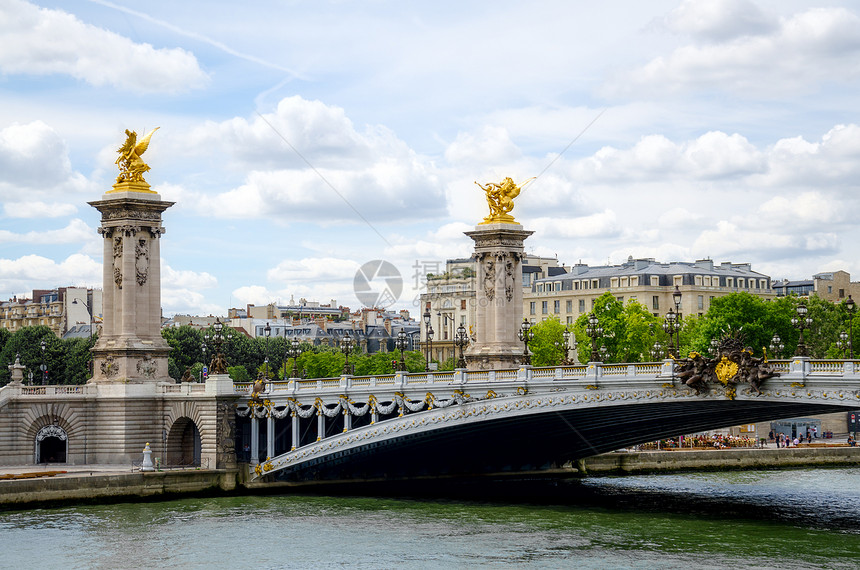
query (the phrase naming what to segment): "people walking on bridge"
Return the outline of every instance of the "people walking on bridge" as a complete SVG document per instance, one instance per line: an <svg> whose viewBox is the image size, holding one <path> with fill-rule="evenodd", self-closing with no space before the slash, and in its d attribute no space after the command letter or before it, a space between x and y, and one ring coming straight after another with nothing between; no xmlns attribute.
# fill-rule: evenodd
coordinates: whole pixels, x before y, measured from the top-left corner
<svg viewBox="0 0 860 570"><path fill-rule="evenodd" d="M782 447L786 447L786 437L784 433L780 432L777 441L777 446L778 448Z"/></svg>

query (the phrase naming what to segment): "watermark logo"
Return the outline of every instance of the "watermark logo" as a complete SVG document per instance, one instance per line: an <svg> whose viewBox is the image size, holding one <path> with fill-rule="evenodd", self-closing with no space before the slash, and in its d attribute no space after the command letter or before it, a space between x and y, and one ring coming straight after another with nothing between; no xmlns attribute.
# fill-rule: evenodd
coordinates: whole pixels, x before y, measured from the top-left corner
<svg viewBox="0 0 860 570"><path fill-rule="evenodd" d="M366 308L387 308L394 304L399 298L403 289L403 283L401 275L397 268L389 262L382 260L375 260L364 263L357 271L354 278L354 291L357 298Z"/></svg>

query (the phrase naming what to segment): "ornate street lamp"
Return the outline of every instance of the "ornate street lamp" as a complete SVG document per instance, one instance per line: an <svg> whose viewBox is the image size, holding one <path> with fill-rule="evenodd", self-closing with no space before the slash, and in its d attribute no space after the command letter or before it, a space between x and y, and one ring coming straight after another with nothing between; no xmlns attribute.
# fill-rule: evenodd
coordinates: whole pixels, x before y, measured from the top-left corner
<svg viewBox="0 0 860 570"><path fill-rule="evenodd" d="M570 358L570 350L576 350L577 346L577 342L575 336L572 336L571 332L566 328L562 333L563 342L555 341L554 345L563 352L563 358L561 364L566 366L573 364L573 359Z"/></svg>
<svg viewBox="0 0 860 570"><path fill-rule="evenodd" d="M404 351L407 347L408 341L407 336L403 328L401 328L397 335L397 337L395 340L395 348L399 350L400 354L400 359L397 368L398 371L406 371L405 361L404 356Z"/></svg>
<svg viewBox="0 0 860 570"><path fill-rule="evenodd" d="M679 325L676 314L671 307L666 316L663 324L663 328L669 338L668 354L677 358L678 356L678 351L673 343L674 335L679 331Z"/></svg>
<svg viewBox="0 0 860 570"><path fill-rule="evenodd" d="M286 359L292 358L294 362L291 373L291 377L298 378L299 372L297 364L297 358L301 355L300 342L295 336L292 340L286 343L286 356L284 370L285 378L286 376Z"/></svg>
<svg viewBox="0 0 860 570"><path fill-rule="evenodd" d="M679 354L681 346L680 335L682 316L680 308L681 308L681 304L682 294L679 289L679 285L676 285L672 295L675 307L676 321L677 328L676 329L676 345L677 351Z"/></svg>
<svg viewBox="0 0 860 570"><path fill-rule="evenodd" d="M837 346L841 353L841 357L844 358L846 357L848 346L848 340L849 336L847 332L843 330L839 334L839 340L836 342Z"/></svg>
<svg viewBox="0 0 860 570"><path fill-rule="evenodd" d="M457 365L457 368L466 368L466 363L464 357L464 349L468 342L468 336L464 325L461 323L456 330L454 341L454 343L459 349L459 357Z"/></svg>
<svg viewBox="0 0 860 570"><path fill-rule="evenodd" d="M774 334L769 346L770 349L774 355L774 358L779 359L781 356L785 346L781 338L778 334Z"/></svg>
<svg viewBox="0 0 860 570"><path fill-rule="evenodd" d="M206 358L207 346L205 340L201 343L202 359L201 376L200 381L203 382L204 380L204 369L207 369Z"/></svg>
<svg viewBox="0 0 860 570"><path fill-rule="evenodd" d="M597 339L602 336L603 330L599 323L598 317L594 313L590 313L588 317L586 329L586 335L592 339L591 362L597 362L600 357L597 347Z"/></svg>
<svg viewBox="0 0 860 570"><path fill-rule="evenodd" d="M804 340L803 330L809 328L812 323L812 318L807 316L808 309L805 303L800 303L796 308L796 312L797 316L792 318L791 322L794 327L799 329L800 334L795 356L808 356L808 350Z"/></svg>
<svg viewBox="0 0 860 570"><path fill-rule="evenodd" d="M40 343L42 358L42 362L40 366L40 369L42 373L42 385L46 385L48 376L47 371L47 367L45 363L46 342L43 339Z"/></svg>
<svg viewBox="0 0 860 570"><path fill-rule="evenodd" d="M265 366L265 379L268 380L269 378L269 340L271 333L271 325L267 322L264 328L264 333L266 341L265 346L266 354L264 362Z"/></svg>
<svg viewBox="0 0 860 570"><path fill-rule="evenodd" d="M856 305L850 293L846 302L846 307L848 311L849 317L849 341L848 345L849 353L849 358L852 359L854 358L853 347L853 318L856 307Z"/></svg>
<svg viewBox="0 0 860 570"><path fill-rule="evenodd" d="M216 321L213 326L215 332L213 340L215 347L215 354L209 366L209 374L227 374L227 363L222 352L222 347L224 340L222 333L223 327L223 323L221 323L220 318L216 318ZM208 343L209 338L207 334L204 337Z"/></svg>
<svg viewBox="0 0 860 570"><path fill-rule="evenodd" d="M340 346L342 352L345 356L345 362L343 370L343 375L351 375L351 368L349 364L349 355L352 349L353 344L353 340L347 331L347 333L341 341Z"/></svg>
<svg viewBox="0 0 860 570"><path fill-rule="evenodd" d="M423 315L423 321L425 325L425 333L427 341L427 354L426 361L427 363L426 368L429 372L432 355L432 340L434 332L432 328L431 321L432 317L428 306Z"/></svg>
<svg viewBox="0 0 860 570"><path fill-rule="evenodd" d="M662 360L664 355L662 343L656 341L650 350L650 353L653 360Z"/></svg>
<svg viewBox="0 0 860 570"><path fill-rule="evenodd" d="M525 319L523 319L518 335L519 340L524 343L524 349L520 364L526 365L530 365L531 361L527 343L533 338L534 334L531 330L531 324Z"/></svg>

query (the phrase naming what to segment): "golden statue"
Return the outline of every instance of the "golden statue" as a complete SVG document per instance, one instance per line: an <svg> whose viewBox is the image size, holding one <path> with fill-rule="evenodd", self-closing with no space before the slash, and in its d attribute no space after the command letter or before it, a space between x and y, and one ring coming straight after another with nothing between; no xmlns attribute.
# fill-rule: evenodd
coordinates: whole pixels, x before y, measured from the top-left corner
<svg viewBox="0 0 860 570"><path fill-rule="evenodd" d="M152 135L160 127L156 127L138 142L137 139L137 132L126 130L127 139L118 152L120 156L116 160L120 173L117 179L117 183L127 182L140 183L146 183L143 177L143 173L149 171L150 167L141 159L141 155L147 150Z"/></svg>
<svg viewBox="0 0 860 570"><path fill-rule="evenodd" d="M474 183L485 191L490 213L480 224L503 223L516 223L512 215L509 214L512 210L514 206L514 200L520 193L523 186L535 178L531 178L525 181L522 185L518 186L510 177L506 177L500 184L496 183L490 183L483 185L477 182Z"/></svg>

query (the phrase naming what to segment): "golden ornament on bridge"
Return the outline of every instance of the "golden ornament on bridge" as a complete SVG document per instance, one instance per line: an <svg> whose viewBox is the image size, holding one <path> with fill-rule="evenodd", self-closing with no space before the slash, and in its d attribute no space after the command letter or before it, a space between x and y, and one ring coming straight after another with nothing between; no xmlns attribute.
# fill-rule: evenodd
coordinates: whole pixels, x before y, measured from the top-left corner
<svg viewBox="0 0 860 570"><path fill-rule="evenodd" d="M522 187L529 182L535 179L534 177L525 181L522 185L518 186L510 177L506 177L501 183L490 183L483 185L476 181L475 184L485 191L490 213L480 224L504 223L516 223L514 218L510 213L514 206L514 199L520 194Z"/></svg>
<svg viewBox="0 0 860 570"><path fill-rule="evenodd" d="M153 134L160 127L157 127L144 136L138 143L136 131L125 130L127 138L121 148L117 151L120 155L116 160L120 173L117 179L117 183L122 183L126 182L147 184L142 175L151 169L141 158L148 148L150 140Z"/></svg>
<svg viewBox="0 0 860 570"><path fill-rule="evenodd" d="M717 378L723 385L727 385L729 381L737 375L739 368L737 363L724 356L723 356L720 362L715 366L715 371Z"/></svg>

